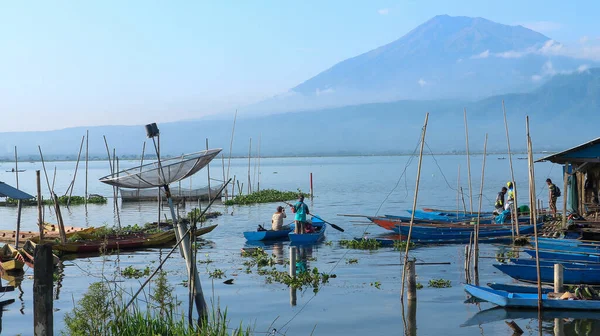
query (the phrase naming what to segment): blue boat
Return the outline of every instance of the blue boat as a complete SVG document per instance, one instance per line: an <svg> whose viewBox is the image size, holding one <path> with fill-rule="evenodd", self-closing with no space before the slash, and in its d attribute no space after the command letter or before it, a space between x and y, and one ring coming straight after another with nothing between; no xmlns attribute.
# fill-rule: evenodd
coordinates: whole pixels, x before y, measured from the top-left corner
<svg viewBox="0 0 600 336"><path fill-rule="evenodd" d="M600 255L600 246L598 247L579 246L569 245L559 243L555 243L545 242L539 241L537 245L540 250L563 251L574 253L591 254L595 254ZM536 244L533 240L531 244Z"/></svg>
<svg viewBox="0 0 600 336"><path fill-rule="evenodd" d="M579 253L560 252L544 251L539 251L539 258L542 259L559 260L579 262L596 263L600 263L600 255L594 255ZM534 249L525 249L522 251L535 258L536 254Z"/></svg>
<svg viewBox="0 0 600 336"><path fill-rule="evenodd" d="M595 263L573 262L562 260L540 260L539 262L540 266L554 267L554 264L562 264L564 268L573 269L589 268L590 269L600 269L600 263ZM512 263L517 265L521 265L536 266L536 259L510 259Z"/></svg>
<svg viewBox="0 0 600 336"><path fill-rule="evenodd" d="M283 227L282 226L282 230L274 231L275 230L257 231L248 231L243 233L246 240L251 241L260 241L283 240L288 240L288 234L293 231L295 227L294 223L291 224Z"/></svg>
<svg viewBox="0 0 600 336"><path fill-rule="evenodd" d="M530 308L537 309L538 305L538 294L522 293L514 293L478 286L466 284L464 288L467 293L479 299L490 302L502 307L517 308ZM546 309L571 310L600 310L600 300L565 300L549 298L547 294L542 294L542 307Z"/></svg>
<svg viewBox="0 0 600 336"><path fill-rule="evenodd" d="M493 283L487 283L488 287L492 288L492 289L505 291L515 293L532 293L537 294L538 290L537 286L524 285L512 284L500 284L495 282ZM542 287L542 294L546 294L553 291L553 287Z"/></svg>
<svg viewBox="0 0 600 336"><path fill-rule="evenodd" d="M463 236L465 237L448 239L449 238L439 239L427 239L423 238L413 239L411 236L411 242L418 244L435 244L439 245L446 244L461 244L470 242L470 236ZM491 243L498 244L508 244L512 242L512 237L480 237L479 244Z"/></svg>
<svg viewBox="0 0 600 336"><path fill-rule="evenodd" d="M579 268L577 269L565 269L563 273L563 283L565 284L580 285L578 284L599 285L600 283L600 269L586 268ZM535 266L526 265L504 264L494 264L493 266L505 274L517 280L529 282L537 282L537 272ZM545 283L553 283L554 279L554 267L546 266L540 266L540 273L541 281Z"/></svg>
<svg viewBox="0 0 600 336"><path fill-rule="evenodd" d="M311 233L297 234L292 231L288 234L291 244L313 244L318 242L324 239L327 224L322 221L323 220L316 218L319 216L315 216L312 220L312 225L317 233Z"/></svg>
<svg viewBox="0 0 600 336"><path fill-rule="evenodd" d="M433 230L431 229L413 225L411 236L411 238L420 239L437 239L441 240L445 239L468 238L473 234L474 230L456 230L452 227L449 227L442 230ZM511 236L513 231L510 229L490 229L488 230L480 230L479 235L480 238ZM523 235L533 233L535 229L533 225L519 226L519 234ZM396 226L392 230L402 235L407 235L410 229L409 226ZM538 224L538 229L540 229L543 223Z"/></svg>

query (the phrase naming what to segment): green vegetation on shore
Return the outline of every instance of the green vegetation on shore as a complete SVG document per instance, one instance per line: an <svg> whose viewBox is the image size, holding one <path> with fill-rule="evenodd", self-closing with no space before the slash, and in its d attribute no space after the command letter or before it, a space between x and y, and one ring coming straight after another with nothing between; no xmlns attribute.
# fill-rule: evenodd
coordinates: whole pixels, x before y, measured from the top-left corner
<svg viewBox="0 0 600 336"><path fill-rule="evenodd" d="M304 193L300 190L296 191L280 191L273 189L265 189L246 195L239 195L230 200L228 200L223 204L228 205L245 205L261 203L269 203L278 202L289 201L297 199L300 194L305 195L303 196L307 197L311 195Z"/></svg>
<svg viewBox="0 0 600 336"><path fill-rule="evenodd" d="M81 205L86 203L85 197L81 196L71 196L69 201L69 196L65 195L58 197L58 201L60 205ZM88 197L87 204L106 204L108 199L102 196L96 195ZM37 197L29 200L22 200L22 206L37 206ZM16 199L8 198L7 197L6 202L1 202L0 205L11 206L16 206L18 202ZM42 201L43 205L53 205L54 203L52 199L45 199Z"/></svg>

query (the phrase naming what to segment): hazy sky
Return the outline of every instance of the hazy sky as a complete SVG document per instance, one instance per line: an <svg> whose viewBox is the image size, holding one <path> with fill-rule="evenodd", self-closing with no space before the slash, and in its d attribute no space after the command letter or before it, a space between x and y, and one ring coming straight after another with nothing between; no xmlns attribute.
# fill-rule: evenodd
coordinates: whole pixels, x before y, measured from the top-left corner
<svg viewBox="0 0 600 336"><path fill-rule="evenodd" d="M600 3L595 1L431 1L311 1L109 1L56 1L37 2L7 1L0 2L0 131L48 130L74 126L112 124L139 124L193 118L239 107L281 93L341 61L397 39L418 25L438 14L480 16L505 24L522 24L561 42L600 38L597 16Z"/></svg>

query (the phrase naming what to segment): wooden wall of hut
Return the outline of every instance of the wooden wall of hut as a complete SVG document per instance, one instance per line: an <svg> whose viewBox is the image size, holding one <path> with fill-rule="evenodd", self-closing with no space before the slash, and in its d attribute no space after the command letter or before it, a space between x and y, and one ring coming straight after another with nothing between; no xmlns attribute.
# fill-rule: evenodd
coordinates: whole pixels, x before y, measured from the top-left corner
<svg viewBox="0 0 600 336"><path fill-rule="evenodd" d="M600 164L594 163L590 163L574 168L577 169L576 178L578 198L577 199L579 214L584 215L592 211L594 212L598 210L598 196L600 188Z"/></svg>

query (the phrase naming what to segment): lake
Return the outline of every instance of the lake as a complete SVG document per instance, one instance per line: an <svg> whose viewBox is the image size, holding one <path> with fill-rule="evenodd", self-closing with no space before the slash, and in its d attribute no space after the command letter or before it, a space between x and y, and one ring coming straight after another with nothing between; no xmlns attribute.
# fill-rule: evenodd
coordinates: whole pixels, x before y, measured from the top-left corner
<svg viewBox="0 0 600 336"><path fill-rule="evenodd" d="M278 204L224 207L219 201L211 209L224 215L211 221L220 226L202 238L207 241L198 252L198 259L213 262L198 264L203 290L208 301L219 302L221 309L227 308L232 327L242 324L252 327L257 334L267 334L273 328L287 335L377 335L402 334L404 327L400 294L402 253L386 247L370 252L342 248L337 241L367 235L383 234L385 230L356 218L342 217L337 214L402 214L412 207L418 158L406 156L366 156L352 157L262 158L260 164L260 188L309 191L309 173L313 174L315 198L308 203L312 212L344 228L344 233L328 229L325 241L304 251L311 258L308 265L337 275L314 294L312 288L296 291L296 305L290 305L290 290L286 285L266 282L256 271L246 274L239 249L248 246L241 232L256 229L257 225L269 226L271 216ZM465 304L467 296L463 290L464 276L464 245L417 247L411 253L419 262L430 263L450 262L450 265L419 265L416 269L419 282L425 286L419 290L416 315L417 335L510 335L511 331L498 315L515 320L527 335L539 335L537 319L530 314L491 310L492 304ZM64 329L63 318L92 283L106 277L112 277L127 266L153 268L170 248L162 248L102 257L81 258L64 262L63 277L55 287L54 324L56 333ZM461 155L426 155L423 160L417 207L457 208L458 166L466 207L470 207L467 178L467 159ZM112 188L99 182L99 178L109 173L109 162L95 161L89 165L89 192L110 197L107 205L72 206L63 210L65 225L86 226L116 225L117 218L112 199ZM3 299L16 298L16 302L4 308L1 331L8 335L31 334L33 325L32 280L33 270L28 269L19 289L2 295ZM510 179L509 160L491 154L486 160L482 205L484 211L492 210L496 194ZM142 224L156 220L159 215L155 202L118 204L121 225ZM187 277L183 261L176 252L166 263L169 281L182 304L181 311L187 311L187 289L183 284ZM510 278L492 268L499 246L483 245L481 249L480 280L482 284L489 282L513 282ZM547 163L536 163L536 195L547 204L548 191L544 180L549 177L562 189L562 167ZM64 195L75 173L75 162L46 162L50 184L56 167L55 192ZM527 188L527 160L516 159L526 155L515 155L513 160L520 204L528 203ZM35 169L42 169L39 162L19 163L24 172L19 174L19 188L35 196ZM474 211L478 209L483 155L472 155L471 166ZM244 182L246 192L248 176L248 159L231 159L230 176ZM600 328L595 321L569 319L564 322L565 334L573 334L577 328L592 328L596 333ZM37 211L35 207L23 207L22 230L36 230ZM13 229L16 223L16 207L0 207L3 229ZM201 187L207 184L206 168L189 180L181 181L182 187ZM15 164L0 162L0 180L15 186L15 173L8 172ZM274 253L282 260L289 257L289 243L264 246L267 253ZM84 166L81 162L72 194L83 195L85 188ZM222 158L216 158L210 166L212 179L223 179ZM143 279L123 279L118 285L131 291L138 288ZM451 280L452 288L428 288L429 279ZM553 334L554 319L544 320L543 334ZM226 276L222 279L210 279L208 273L217 269L224 271ZM55 222L53 210L45 206L45 221ZM137 166L138 162L120 161L121 169ZM256 189L257 179L253 160L250 174ZM42 188L45 199L49 195L42 171ZM188 211L197 204L188 204L180 212ZM225 279L234 279L233 285L223 284ZM562 196L557 207L562 208Z"/></svg>

